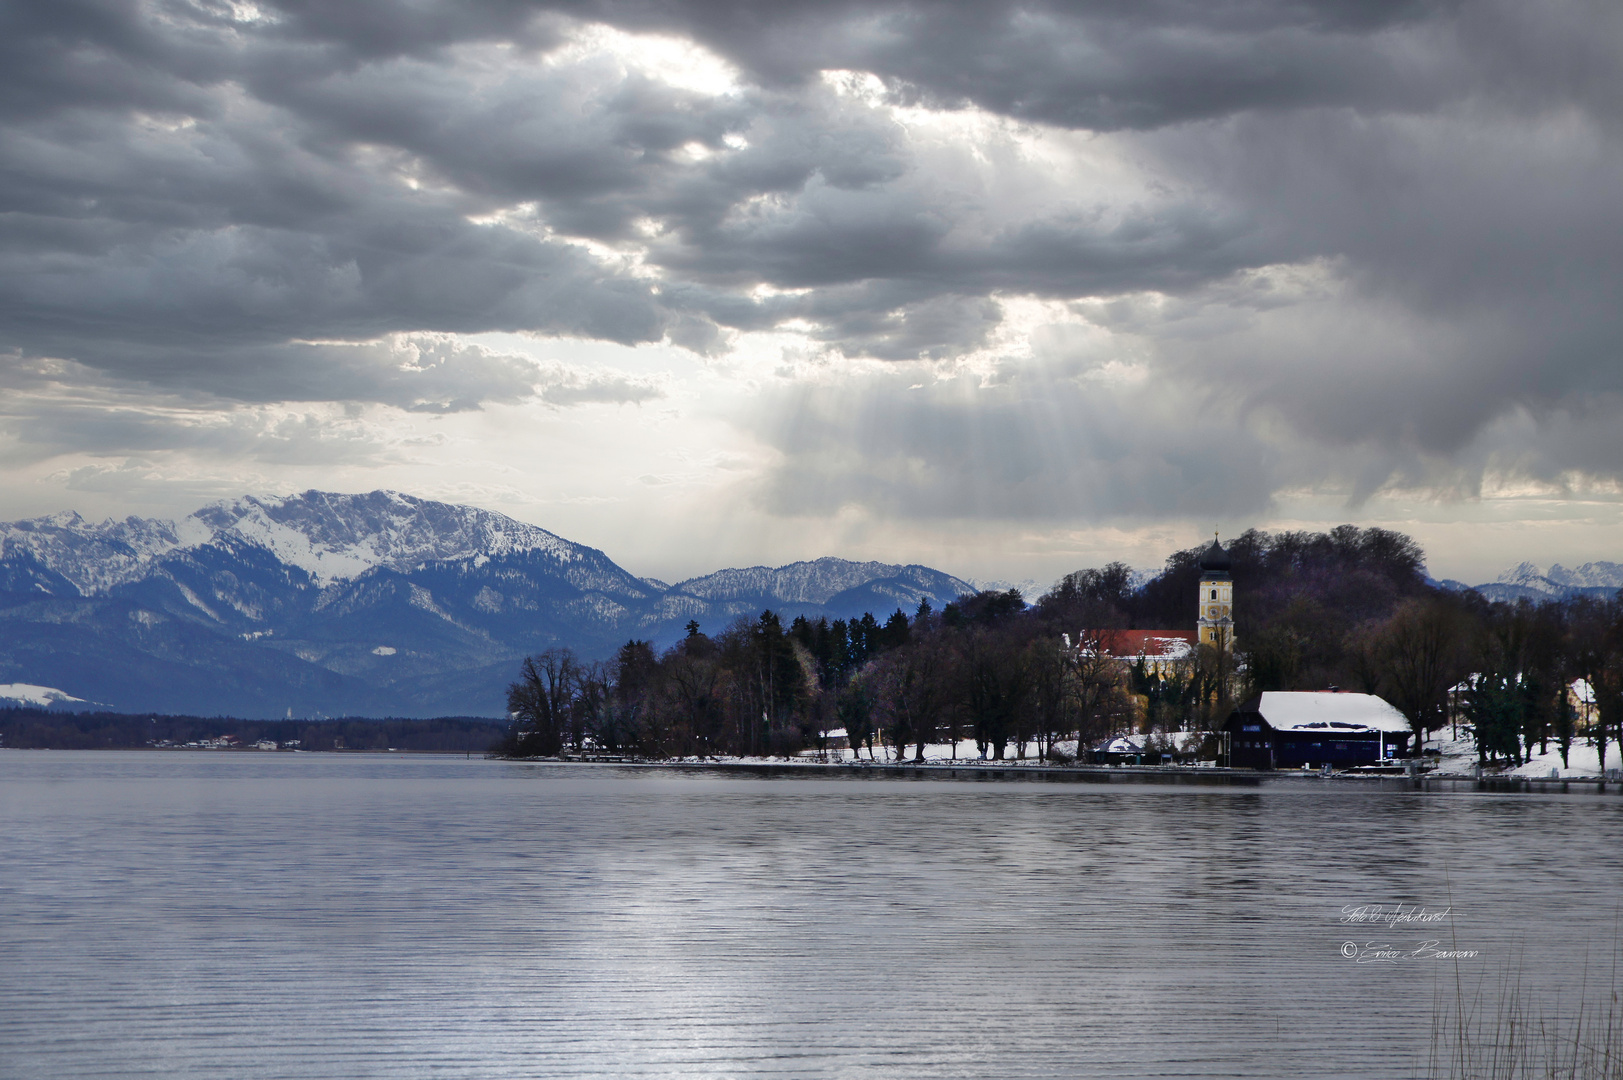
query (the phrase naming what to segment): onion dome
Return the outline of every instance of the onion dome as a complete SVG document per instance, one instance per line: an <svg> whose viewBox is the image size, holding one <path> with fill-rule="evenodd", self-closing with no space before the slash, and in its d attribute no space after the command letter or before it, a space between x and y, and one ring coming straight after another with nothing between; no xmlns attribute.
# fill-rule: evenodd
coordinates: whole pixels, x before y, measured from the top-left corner
<svg viewBox="0 0 1623 1080"><path fill-rule="evenodd" d="M1203 554L1198 563L1204 577L1227 577L1231 569L1231 558L1215 538L1212 544Z"/></svg>

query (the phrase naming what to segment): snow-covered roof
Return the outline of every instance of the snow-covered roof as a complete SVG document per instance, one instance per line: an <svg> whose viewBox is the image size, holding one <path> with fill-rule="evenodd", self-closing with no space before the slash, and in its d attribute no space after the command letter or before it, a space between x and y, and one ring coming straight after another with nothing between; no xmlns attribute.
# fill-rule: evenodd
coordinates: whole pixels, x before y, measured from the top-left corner
<svg viewBox="0 0 1623 1080"><path fill-rule="evenodd" d="M1274 730L1311 730L1315 728L1349 730L1374 730L1401 734L1411 732L1409 722L1396 708L1377 696L1351 692L1289 692L1276 691L1261 693L1257 710Z"/></svg>
<svg viewBox="0 0 1623 1080"><path fill-rule="evenodd" d="M1189 655L1195 644L1196 635L1192 632L1114 629L1100 630L1084 630L1079 633L1078 643L1084 655L1092 655L1095 648L1104 656L1127 660L1181 659Z"/></svg>

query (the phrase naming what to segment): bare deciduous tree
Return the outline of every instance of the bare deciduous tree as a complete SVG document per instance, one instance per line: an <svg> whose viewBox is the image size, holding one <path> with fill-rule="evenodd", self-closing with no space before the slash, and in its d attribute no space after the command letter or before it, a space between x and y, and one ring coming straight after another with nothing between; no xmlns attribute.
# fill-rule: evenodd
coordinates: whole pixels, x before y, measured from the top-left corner
<svg viewBox="0 0 1623 1080"><path fill-rule="evenodd" d="M1410 599L1401 604L1383 629L1382 638L1392 704L1407 718L1414 733L1416 752L1423 744L1428 732L1442 727L1447 721L1447 692L1465 673L1462 660L1466 626L1458 606L1443 598Z"/></svg>

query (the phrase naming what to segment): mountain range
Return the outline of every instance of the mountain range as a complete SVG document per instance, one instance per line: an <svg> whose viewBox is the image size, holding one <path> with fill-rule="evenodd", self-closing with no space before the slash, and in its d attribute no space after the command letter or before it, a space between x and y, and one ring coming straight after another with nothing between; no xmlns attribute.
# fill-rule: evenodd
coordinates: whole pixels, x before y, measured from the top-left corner
<svg viewBox="0 0 1623 1080"><path fill-rule="evenodd" d="M632 574L600 551L492 511L382 491L356 495L311 491L289 497L247 497L211 504L178 521L134 518L92 523L71 512L0 525L0 684L19 684L121 711L250 717L504 715L505 688L524 655L564 644L589 658L606 656L630 638L672 643L691 619L711 633L770 607L784 617L849 618L945 603L974 587L932 568L826 558L774 568L727 569L672 585Z"/></svg>
<svg viewBox="0 0 1623 1080"><path fill-rule="evenodd" d="M1571 570L1558 563L1544 569L1531 562L1524 562L1501 573L1495 581L1472 586L1451 580L1439 582L1443 587L1459 591L1472 589L1492 601L1512 602L1522 599L1537 601L1577 596L1610 597L1623 587L1623 563L1600 561L1586 563Z"/></svg>

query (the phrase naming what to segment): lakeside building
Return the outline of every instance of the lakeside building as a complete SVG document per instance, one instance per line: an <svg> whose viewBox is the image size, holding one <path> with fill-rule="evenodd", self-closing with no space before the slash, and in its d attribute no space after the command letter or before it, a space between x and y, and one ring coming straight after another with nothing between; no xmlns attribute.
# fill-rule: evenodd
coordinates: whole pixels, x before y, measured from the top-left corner
<svg viewBox="0 0 1623 1080"><path fill-rule="evenodd" d="M1235 598L1230 556L1216 537L1200 556L1194 629L1188 631L1132 629L1087 629L1080 632L1074 646L1068 634L1064 636L1066 648L1085 661L1103 659L1119 664L1124 676L1130 673L1138 680L1185 680L1193 675L1199 647L1203 645L1231 658L1235 647L1233 608ZM1134 723L1125 735L1117 735L1082 752L1091 760L1102 763L1142 762L1148 759L1169 763L1194 759L1205 739L1205 733L1160 733L1161 741L1173 736L1196 735L1193 740L1178 739L1174 744L1150 746L1143 736L1133 734ZM1140 707L1148 709L1147 699L1139 696Z"/></svg>
<svg viewBox="0 0 1623 1080"><path fill-rule="evenodd" d="M1144 672L1164 679L1181 672L1193 658L1196 645L1205 644L1232 654L1234 649L1233 614L1234 594L1230 557L1215 537L1199 560L1201 574L1198 588L1196 628L1190 631L1123 629L1091 629L1080 631L1075 647L1085 657L1102 657L1120 661L1129 668L1142 668ZM1072 647L1066 634L1066 646Z"/></svg>
<svg viewBox="0 0 1623 1080"><path fill-rule="evenodd" d="M1192 657L1196 641L1196 632L1145 630L1108 629L1083 631L1077 643L1080 654L1087 658L1100 657L1120 661L1127 667L1137 669L1141 664L1146 673L1165 679L1180 671Z"/></svg>
<svg viewBox="0 0 1623 1080"><path fill-rule="evenodd" d="M1182 673L1195 657L1196 645L1209 645L1226 653L1233 653L1233 582L1229 552L1214 538L1200 559L1201 581L1196 597L1195 630L1084 630L1076 635L1076 645L1071 645L1071 635L1065 635L1065 648L1075 648L1087 658L1117 659L1122 664L1163 680Z"/></svg>
<svg viewBox="0 0 1623 1080"><path fill-rule="evenodd" d="M1332 690L1328 691L1272 691L1261 693L1240 704L1223 725L1229 737L1229 764L1241 768L1269 769L1331 766L1342 768L1408 757L1412 731L1406 718L1394 706L1373 695Z"/></svg>
<svg viewBox="0 0 1623 1080"><path fill-rule="evenodd" d="M1202 731L1176 731L1136 735L1116 736L1100 741L1088 752L1086 760L1092 764L1111 765L1156 765L1193 764L1201 758L1201 752L1214 737L1209 733Z"/></svg>

